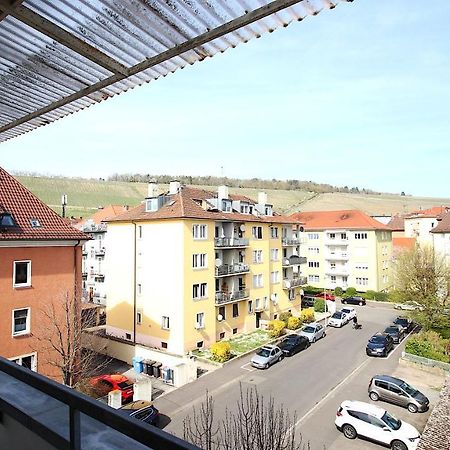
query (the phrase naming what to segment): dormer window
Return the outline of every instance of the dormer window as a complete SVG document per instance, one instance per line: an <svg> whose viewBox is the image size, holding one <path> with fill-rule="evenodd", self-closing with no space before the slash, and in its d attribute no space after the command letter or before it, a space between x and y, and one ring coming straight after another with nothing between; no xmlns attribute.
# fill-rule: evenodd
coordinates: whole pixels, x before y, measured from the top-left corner
<svg viewBox="0 0 450 450"><path fill-rule="evenodd" d="M265 205L265 215L268 216L272 216L273 214L272 206L270 205Z"/></svg>
<svg viewBox="0 0 450 450"><path fill-rule="evenodd" d="M152 198L146 200L146 212L150 212L157 211L158 209L158 198Z"/></svg>
<svg viewBox="0 0 450 450"><path fill-rule="evenodd" d="M244 214L248 214L249 213L250 205L247 203L241 203L240 208L240 212Z"/></svg>
<svg viewBox="0 0 450 450"><path fill-rule="evenodd" d="M222 208L221 208L223 212L231 212L232 210L232 204L231 200L226 199L222 199Z"/></svg>
<svg viewBox="0 0 450 450"><path fill-rule="evenodd" d="M11 213L5 212L1 212L0 215L0 228L9 228L16 227L17 225Z"/></svg>

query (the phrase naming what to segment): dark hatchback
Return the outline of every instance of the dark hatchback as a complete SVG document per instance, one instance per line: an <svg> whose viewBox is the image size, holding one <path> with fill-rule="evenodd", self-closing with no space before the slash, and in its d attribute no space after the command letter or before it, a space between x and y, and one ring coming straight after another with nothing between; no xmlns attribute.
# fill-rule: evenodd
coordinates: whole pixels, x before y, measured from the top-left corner
<svg viewBox="0 0 450 450"><path fill-rule="evenodd" d="M359 305L361 306L366 305L366 301L363 297L359 296L352 296L348 297L342 298L341 302L344 304L350 304Z"/></svg>
<svg viewBox="0 0 450 450"><path fill-rule="evenodd" d="M291 356L307 348L311 345L309 340L307 337L294 334L292 334L283 339L278 345L278 346L282 351L285 356Z"/></svg>
<svg viewBox="0 0 450 450"><path fill-rule="evenodd" d="M367 344L366 349L366 354L369 356L379 356L386 357L391 350L393 349L394 345L394 341L392 337L388 334L384 333L377 333L370 338Z"/></svg>
<svg viewBox="0 0 450 450"><path fill-rule="evenodd" d="M315 297L307 295L304 295L301 300L301 307L304 308L314 307L315 301Z"/></svg>
<svg viewBox="0 0 450 450"><path fill-rule="evenodd" d="M399 344L404 337L404 332L403 328L396 325L389 325L384 331L384 333L388 334L392 337L395 344Z"/></svg>
<svg viewBox="0 0 450 450"><path fill-rule="evenodd" d="M404 332L407 333L411 332L414 327L414 325L413 323L409 318L401 316L398 316L394 321L393 323L403 328Z"/></svg>
<svg viewBox="0 0 450 450"><path fill-rule="evenodd" d="M157 408L153 406L152 402L147 401L143 400L137 400L139 401L134 401L127 404L118 409L118 411L131 417L149 424L154 425L158 424L159 416L159 412Z"/></svg>

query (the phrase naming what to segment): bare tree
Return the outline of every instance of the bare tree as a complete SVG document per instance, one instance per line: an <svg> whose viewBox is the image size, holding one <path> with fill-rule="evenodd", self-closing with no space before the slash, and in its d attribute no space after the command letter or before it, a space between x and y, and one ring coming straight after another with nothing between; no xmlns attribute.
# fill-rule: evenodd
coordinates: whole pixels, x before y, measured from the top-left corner
<svg viewBox="0 0 450 450"><path fill-rule="evenodd" d="M40 305L39 311L40 323L33 335L37 346L40 354L47 364L55 368L60 373L62 381L66 386L75 387L84 379L93 375L107 364L107 360L98 358L98 353L92 350L89 345L85 346L82 337L85 329L93 325L94 316L88 316L88 320L82 320L81 313L81 300L70 292L63 292L59 297L48 303Z"/></svg>
<svg viewBox="0 0 450 450"><path fill-rule="evenodd" d="M420 304L421 309L412 313L414 319L426 329L444 326L448 321L448 317L443 311L450 306L450 269L441 256L436 254L430 246L419 247L412 250L403 252L398 257L395 263L395 285L396 293L400 300L407 301L413 300Z"/></svg>
<svg viewBox="0 0 450 450"><path fill-rule="evenodd" d="M296 439L296 414L291 415L284 409L283 405L276 406L272 396L267 400L258 392L256 387L251 388L244 391L240 383L240 394L235 410L226 409L224 417L214 422L214 401L207 391L205 400L201 405L199 410L193 407L192 415L185 418L183 422L183 438L205 450L223 449L228 450L303 450L310 449L309 443L303 444L301 434Z"/></svg>

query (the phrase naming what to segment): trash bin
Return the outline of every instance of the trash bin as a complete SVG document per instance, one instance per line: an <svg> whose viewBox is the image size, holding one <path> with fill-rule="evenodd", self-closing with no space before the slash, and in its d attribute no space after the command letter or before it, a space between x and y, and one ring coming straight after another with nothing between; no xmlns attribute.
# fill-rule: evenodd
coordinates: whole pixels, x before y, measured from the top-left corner
<svg viewBox="0 0 450 450"><path fill-rule="evenodd" d="M153 376L153 364L156 362L152 360L146 360L144 366L144 371L147 375L152 376Z"/></svg>
<svg viewBox="0 0 450 450"><path fill-rule="evenodd" d="M162 368L162 375L164 382L169 383L171 382L172 378L172 370L168 367L166 366Z"/></svg>
<svg viewBox="0 0 450 450"><path fill-rule="evenodd" d="M153 375L157 378L159 378L161 375L161 369L162 363L156 362L153 365Z"/></svg>
<svg viewBox="0 0 450 450"><path fill-rule="evenodd" d="M132 360L133 364L133 367L136 373L142 373L143 371L143 357L139 356L135 356Z"/></svg>

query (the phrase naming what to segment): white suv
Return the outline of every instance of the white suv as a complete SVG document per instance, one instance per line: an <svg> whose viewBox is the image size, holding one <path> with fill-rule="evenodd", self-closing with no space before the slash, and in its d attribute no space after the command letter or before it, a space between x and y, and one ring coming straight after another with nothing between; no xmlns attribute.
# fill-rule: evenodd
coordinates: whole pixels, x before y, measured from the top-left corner
<svg viewBox="0 0 450 450"><path fill-rule="evenodd" d="M350 439L354 439L358 436L362 436L386 445L389 445L392 450L416 450L420 438L420 434L413 426L398 419L391 415L385 410L379 407L363 402L345 400L340 406L336 414L335 424L339 430L343 432L344 436Z"/></svg>

